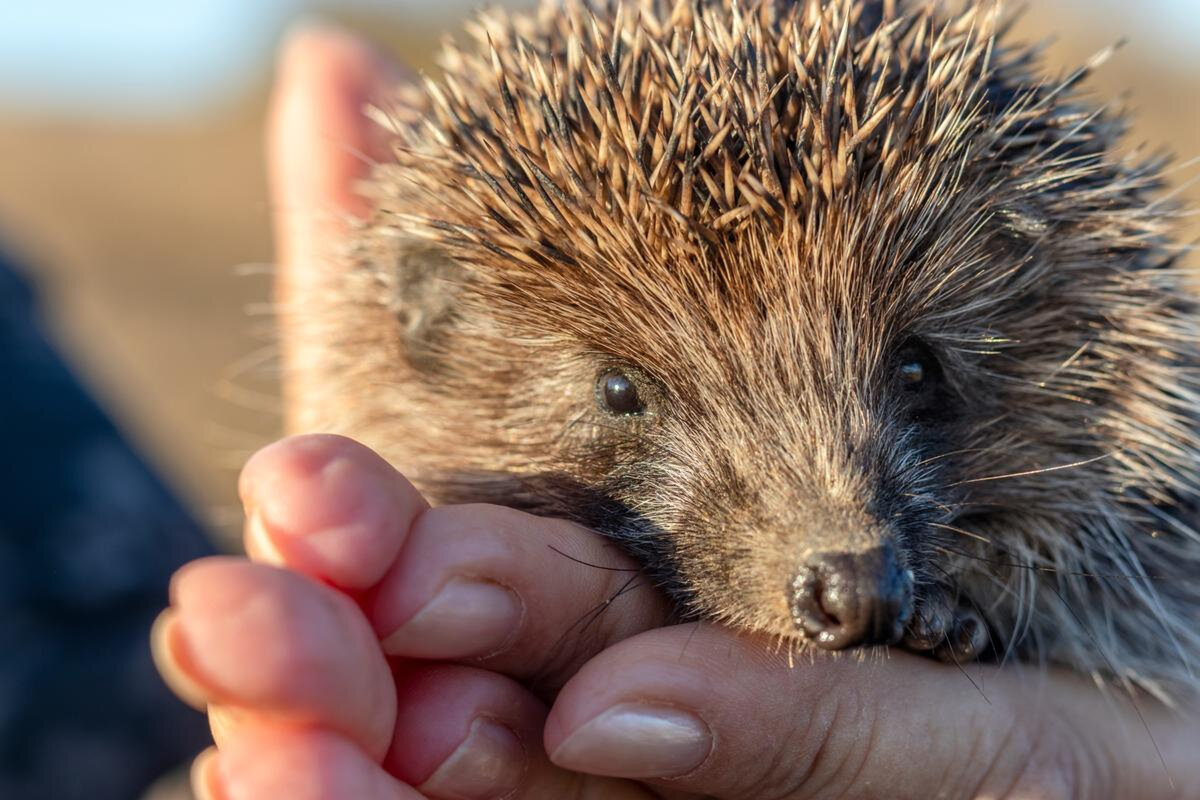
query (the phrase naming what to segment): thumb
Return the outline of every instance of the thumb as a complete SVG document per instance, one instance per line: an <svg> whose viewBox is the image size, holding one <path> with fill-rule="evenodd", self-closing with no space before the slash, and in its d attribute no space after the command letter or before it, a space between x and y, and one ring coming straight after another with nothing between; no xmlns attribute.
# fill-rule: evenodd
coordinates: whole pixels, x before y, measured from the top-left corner
<svg viewBox="0 0 1200 800"><path fill-rule="evenodd" d="M547 721L544 744L553 761L564 768L599 775L647 779L659 786L722 798L927 798L931 797L1146 798L1186 796L1200 788L1194 756L1200 743L1197 721L1174 720L1147 703L1142 709L1167 762L1166 771L1136 710L1072 675L970 666L970 679L956 668L900 653L865 660L804 653L792 665L776 645L705 624L653 630L622 642L593 659L563 688Z"/></svg>
<svg viewBox="0 0 1200 800"><path fill-rule="evenodd" d="M294 413L285 422L289 430L307 429L312 425L294 414L299 405L289 399L314 396L306 382L316 381L320 336L305 333L304 320L318 316L348 266L348 259L338 258L338 248L350 220L367 214L370 205L356 190L356 182L368 174L371 160L386 157L386 134L363 114L365 105L388 95L403 78L403 73L362 40L335 28L307 25L293 30L282 47L268 120L267 143L277 260L276 293L284 361L285 407Z"/></svg>

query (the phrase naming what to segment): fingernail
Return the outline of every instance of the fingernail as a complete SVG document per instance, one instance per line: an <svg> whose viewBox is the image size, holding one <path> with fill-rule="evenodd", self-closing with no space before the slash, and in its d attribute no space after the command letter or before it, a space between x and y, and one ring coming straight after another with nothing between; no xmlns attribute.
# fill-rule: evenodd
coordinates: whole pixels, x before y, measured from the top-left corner
<svg viewBox="0 0 1200 800"><path fill-rule="evenodd" d="M406 623L382 640L384 653L419 658L462 658L488 655L498 652L516 633L523 615L523 604L514 593L498 584L466 579L451 579L431 601Z"/></svg>
<svg viewBox="0 0 1200 800"><path fill-rule="evenodd" d="M284 558L270 536L260 514L257 509L251 509L248 513L245 532L245 544L248 555L257 562L278 566L285 566Z"/></svg>
<svg viewBox="0 0 1200 800"><path fill-rule="evenodd" d="M218 747L230 741L239 729L244 729L247 721L253 719L255 711L245 709L230 705L210 704L207 710L210 731Z"/></svg>
<svg viewBox="0 0 1200 800"><path fill-rule="evenodd" d="M616 777L639 778L664 778L677 777L691 772L707 758L713 746L713 736L706 724L693 714L677 709L628 703L614 706L578 728L552 753L551 760L559 766L577 771Z"/></svg>
<svg viewBox="0 0 1200 800"><path fill-rule="evenodd" d="M164 681L172 691L188 704L200 710L204 710L206 706L206 693L199 682L185 671L187 662L186 649L179 630L177 612L168 608L158 616L152 625L150 637L151 653L155 664Z"/></svg>
<svg viewBox="0 0 1200 800"><path fill-rule="evenodd" d="M468 736L434 774L419 787L421 792L447 800L481 800L503 797L518 787L525 769L526 753L516 735L505 726L487 719L477 719L472 723Z"/></svg>
<svg viewBox="0 0 1200 800"><path fill-rule="evenodd" d="M217 759L218 753L215 747L210 747L203 751L193 760L190 772L190 780L193 792L198 800L222 800L224 793L220 786L220 779Z"/></svg>
<svg viewBox="0 0 1200 800"><path fill-rule="evenodd" d="M303 572L320 575L342 588L361 589L376 583L391 562L416 509L398 501L399 477L381 458L351 451L346 442L319 435L279 442L254 455L244 471L240 487L246 512L245 540L247 551L258 561L279 566L286 564ZM362 564L351 555L360 547L381 554Z"/></svg>

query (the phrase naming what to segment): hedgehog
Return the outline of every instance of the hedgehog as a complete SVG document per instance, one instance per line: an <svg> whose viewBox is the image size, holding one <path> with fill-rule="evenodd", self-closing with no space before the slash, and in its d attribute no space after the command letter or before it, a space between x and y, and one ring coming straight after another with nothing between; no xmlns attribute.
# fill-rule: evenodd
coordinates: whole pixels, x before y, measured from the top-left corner
<svg viewBox="0 0 1200 800"><path fill-rule="evenodd" d="M348 277L303 313L322 354L314 366L322 390L299 399L307 425L348 433L377 448L436 503L488 502L578 521L621 545L673 602L679 619L707 619L775 638L799 651L881 652L886 645L961 663L975 659L1057 666L1174 702L1200 687L1191 667L1200 647L1200 540L1197 531L1197 311L1171 230L1180 213L1163 190L1165 155L1122 151L1124 112L1090 103L1080 84L1106 53L1066 77L1047 78L1035 47L1009 43L1012 18L990 2L958 8L887 1L566 0L523 13L484 10L467 25L468 43L445 43L439 73L369 109L394 142L367 185L375 209L351 237Z"/></svg>

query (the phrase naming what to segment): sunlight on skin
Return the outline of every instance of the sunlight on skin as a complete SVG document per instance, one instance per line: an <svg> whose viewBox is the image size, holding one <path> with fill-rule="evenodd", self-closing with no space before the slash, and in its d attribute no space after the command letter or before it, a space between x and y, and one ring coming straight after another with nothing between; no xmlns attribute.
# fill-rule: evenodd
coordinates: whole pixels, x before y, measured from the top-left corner
<svg viewBox="0 0 1200 800"><path fill-rule="evenodd" d="M874 787L886 787L888 797L956 796L1018 784L1042 797L1077 796L1078 786L1105 787L1096 796L1171 796L1154 750L1127 704L1107 702L1080 678L978 668L985 696L951 667L901 653L875 663L823 656L789 666L787 656L766 643L705 624L658 628L664 617L654 595L631 596L590 635L565 641L587 663L564 672L546 641L559 641L563 627L546 619L580 617L612 595L607 579L580 580L604 543L583 529L501 508L451 507L422 513L403 535L399 558L372 590L366 614L327 584L328 575L396 553L396 543L346 523L354 483L377 481L378 456L347 439L325 435L285 439L251 460L243 481L248 506L296 527L265 526L274 559L295 569L292 553L303 553L305 576L227 557L203 560L181 571L155 638L160 667L182 695L210 706L221 756L207 755L195 778L231 797L251 797L295 776L248 764L253 747L294 748L322 759L310 764L319 786L393 785L399 777L431 797L487 796L479 787L520 786L519 797L569 798L584 790L615 799L649 797L636 783L572 775L574 771L643 778L685 796L747 798L779 794L791 786L825 786L831 792L870 797ZM525 609L504 650L464 666L398 660L387 674L378 638L393 602L419 607L436 594L439 583L412 579L422 569L506 581ZM1162 742L1172 778L1187 779L1194 731L1155 709L1149 721ZM550 571L505 537L520 520L527 540L559 542L559 550L585 556ZM345 531L344 548L327 538L320 549L307 549L304 504L341 523L317 534ZM560 686L551 711L512 677L532 673ZM370 500L404 514L422 501L403 487L397 497L382 491ZM762 742L771 741L782 757L763 763ZM387 526L387 516L365 508L361 520ZM255 493L290 480L295 484L283 492ZM271 505L295 503L290 516ZM644 627L627 627L631 613Z"/></svg>

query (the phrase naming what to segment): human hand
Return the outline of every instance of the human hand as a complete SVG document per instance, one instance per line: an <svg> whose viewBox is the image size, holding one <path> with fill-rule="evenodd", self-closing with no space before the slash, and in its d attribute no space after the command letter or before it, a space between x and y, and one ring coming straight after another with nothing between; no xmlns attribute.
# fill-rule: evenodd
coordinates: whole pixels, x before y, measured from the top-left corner
<svg viewBox="0 0 1200 800"><path fill-rule="evenodd" d="M1173 789L1135 708L1072 675L971 666L969 678L954 667L903 654L867 661L818 653L794 663L772 643L702 622L663 628L668 607L603 539L572 524L485 505L430 509L406 481L373 453L343 437L307 435L272 445L249 461L240 484L247 509L246 547L257 565L237 559L208 559L184 568L174 581L171 607L156 629L156 648L164 673L182 695L209 708L219 752L200 758L193 777L202 796L216 798L560 798L1041 797L1190 797L1196 792L1196 725L1149 706L1142 707L1175 782Z"/></svg>
<svg viewBox="0 0 1200 800"><path fill-rule="evenodd" d="M1165 772L1135 709L1119 698L1108 699L1074 676L970 667L980 691L956 668L898 654L877 662L804 654L793 668L773 644L704 623L663 628L665 603L635 579L636 588L605 605L637 573L599 538L574 526L486 506L430 510L403 479L373 455L343 439L323 437L291 440L267 450L248 465L242 487L250 510L247 549L260 564L210 559L183 570L155 639L161 665L180 693L209 706L219 750L197 761L196 785L213 797L547 797L913 797L944 796L1151 797L1171 795L1196 796L1197 725L1145 704L1146 717L1168 765ZM292 40L277 97L273 143L285 333L294 396L304 396L305 344L290 313L338 277L325 257L341 231L341 219L364 210L351 185L365 167L354 151L375 151L359 106L387 81L383 63L344 35L308 32ZM458 576L475 579L423 623L415 613ZM519 612L502 613L515 595Z"/></svg>

